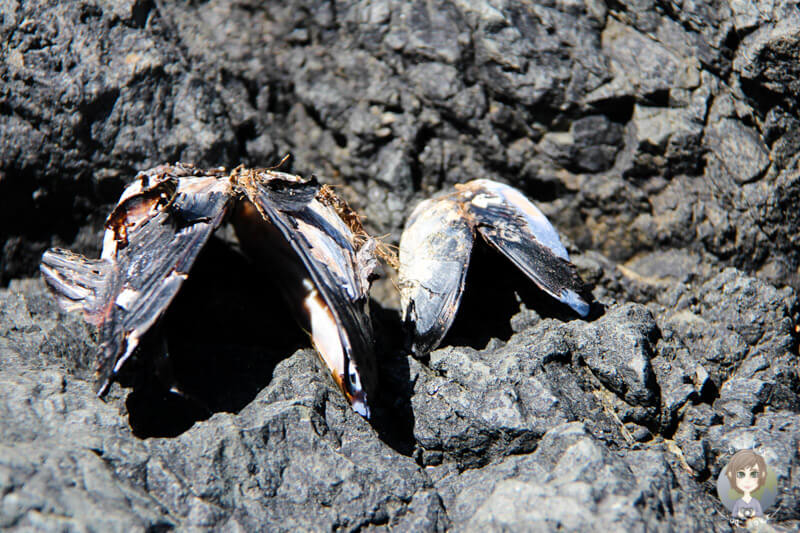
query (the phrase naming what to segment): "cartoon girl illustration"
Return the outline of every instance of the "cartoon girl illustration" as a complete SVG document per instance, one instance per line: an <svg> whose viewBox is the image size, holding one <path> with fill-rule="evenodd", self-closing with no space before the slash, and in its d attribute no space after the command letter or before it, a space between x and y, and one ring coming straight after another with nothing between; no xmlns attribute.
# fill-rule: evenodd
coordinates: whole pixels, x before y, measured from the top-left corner
<svg viewBox="0 0 800 533"><path fill-rule="evenodd" d="M740 499L735 501L731 510L732 518L745 519L755 516L763 516L761 504L752 494L760 489L766 483L767 473L767 468L764 458L752 450L746 449L739 451L733 456L728 465L725 474L730 484L731 489L742 495Z"/></svg>

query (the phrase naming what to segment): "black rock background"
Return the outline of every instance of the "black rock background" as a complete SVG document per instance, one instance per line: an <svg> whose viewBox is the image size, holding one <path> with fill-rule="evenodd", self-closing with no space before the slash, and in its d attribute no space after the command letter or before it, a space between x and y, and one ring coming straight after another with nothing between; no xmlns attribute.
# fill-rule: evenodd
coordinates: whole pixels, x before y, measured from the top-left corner
<svg viewBox="0 0 800 533"><path fill-rule="evenodd" d="M489 530L726 530L730 527L714 490L717 475L735 449L758 446L778 475L779 500L769 512L771 524L791 529L800 521L800 380L797 367L800 272L800 11L794 2L777 0L584 2L429 1L163 2L159 0L6 1L0 3L0 282L0 486L0 528L24 530L310 529ZM107 404L95 399L90 382L95 344L91 327L57 309L35 272L41 251L54 244L97 255L104 216L135 171L178 159L208 166L270 166L291 152L290 170L334 184L365 217L371 231L394 243L414 202L454 183L485 176L519 186L540 205L566 239L576 262L600 303L592 321L569 320L491 253L478 253L459 320L444 346L422 362L405 355L389 283L378 289L373 307L381 344L382 392L372 427L350 410L273 293L226 237L210 245L166 319L164 326L186 398L161 394L145 383L133 389L115 386Z"/></svg>

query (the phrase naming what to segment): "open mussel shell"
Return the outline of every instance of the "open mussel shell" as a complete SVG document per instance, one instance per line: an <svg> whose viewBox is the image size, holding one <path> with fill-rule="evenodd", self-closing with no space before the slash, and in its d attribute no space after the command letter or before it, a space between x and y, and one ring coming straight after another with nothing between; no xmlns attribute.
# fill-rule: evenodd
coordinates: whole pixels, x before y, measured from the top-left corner
<svg viewBox="0 0 800 533"><path fill-rule="evenodd" d="M509 259L545 292L571 308L583 318L589 314L589 304L585 296L588 292L555 229L541 212L517 189L491 180L481 179L456 186L456 192L422 202L412 213L401 237L399 280L403 317L410 335L410 348L418 356L437 347L453 323L463 291L475 232L479 232L485 240Z"/></svg>
<svg viewBox="0 0 800 533"><path fill-rule="evenodd" d="M256 171L236 170L230 174L221 169L201 171L189 165L163 165L142 173L127 187L107 220L101 259L92 260L64 250L54 249L45 252L40 268L45 280L63 309L81 311L86 320L98 326L99 343L97 373L98 395L103 396L150 329L158 322L180 289L201 250L232 206L236 208L237 231L245 248L283 280L287 299L310 334L319 354L330 369L334 379L358 413L369 418L368 399L376 388L377 371L374 356L372 329L366 307L368 285L374 263L369 239L362 235L358 240L332 207L317 200L319 185L314 181L266 169Z"/></svg>

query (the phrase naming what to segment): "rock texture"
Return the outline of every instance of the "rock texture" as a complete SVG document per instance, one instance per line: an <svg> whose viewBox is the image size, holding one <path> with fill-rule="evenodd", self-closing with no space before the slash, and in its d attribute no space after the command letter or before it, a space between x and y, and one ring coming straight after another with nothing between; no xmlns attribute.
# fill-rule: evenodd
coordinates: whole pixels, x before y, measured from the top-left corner
<svg viewBox="0 0 800 533"><path fill-rule="evenodd" d="M0 528L12 530L319 530L338 529L459 530L727 530L730 526L714 491L717 475L735 449L759 446L776 471L780 492L766 527L794 529L800 522L800 378L797 370L800 273L800 9L791 1L637 2L394 1L208 2L8 0L0 3L0 407ZM106 404L92 395L93 331L78 318L58 311L35 272L41 251L54 244L97 255L103 218L134 171L175 159L211 166L270 166L291 152L290 170L336 184L374 232L394 243L414 203L454 183L485 176L518 186L533 198L561 232L600 305L589 321L568 320L491 253L475 261L459 318L442 348L421 361L404 353L391 290L377 291L374 312L380 338L382 391L371 426L350 410L273 294L249 268L225 231L204 255L164 324L183 395L167 395L145 383L133 389L115 386Z"/></svg>

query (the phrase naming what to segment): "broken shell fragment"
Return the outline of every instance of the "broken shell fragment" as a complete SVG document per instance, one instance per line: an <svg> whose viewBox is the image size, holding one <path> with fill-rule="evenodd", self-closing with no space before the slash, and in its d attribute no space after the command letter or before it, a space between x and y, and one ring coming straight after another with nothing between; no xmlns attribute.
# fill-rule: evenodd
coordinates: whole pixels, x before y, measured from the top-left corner
<svg viewBox="0 0 800 533"><path fill-rule="evenodd" d="M484 240L508 258L545 292L571 308L583 318L589 314L589 305L584 296L587 291L556 231L540 210L515 188L485 178L458 185L455 192L422 202L413 212L401 237L399 280L404 321L411 333L411 347L415 354L421 355L437 347L451 326L462 295L475 232L480 233Z"/></svg>
<svg viewBox="0 0 800 533"><path fill-rule="evenodd" d="M101 259L91 260L65 250L53 249L45 252L40 268L45 280L61 307L68 311L81 310L86 320L98 326L100 343L96 369L98 395L102 397L141 342L142 337L159 321L185 280L197 256L229 210L235 211L236 229L244 247L282 279L286 296L310 331L314 345L339 386L358 413L369 418L367 399L372 397L376 384L372 329L366 307L369 275L374 264L368 237L354 235L333 208L316 200L320 186L314 181L271 170L200 171L188 164L162 165L142 173L124 191L118 204L107 219Z"/></svg>

